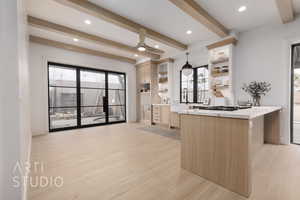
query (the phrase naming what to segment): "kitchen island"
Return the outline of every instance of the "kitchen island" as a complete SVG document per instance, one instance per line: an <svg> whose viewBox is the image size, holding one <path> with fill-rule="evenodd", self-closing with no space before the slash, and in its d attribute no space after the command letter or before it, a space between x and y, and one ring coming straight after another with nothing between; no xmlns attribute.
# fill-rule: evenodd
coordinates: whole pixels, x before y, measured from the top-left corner
<svg viewBox="0 0 300 200"><path fill-rule="evenodd" d="M246 197L250 197L252 186L252 160L264 143L280 144L280 107L252 107L254 108L244 109L233 111L223 111L201 110L197 109L180 111L181 125L181 164L183 168L202 177L214 182L230 190Z"/></svg>

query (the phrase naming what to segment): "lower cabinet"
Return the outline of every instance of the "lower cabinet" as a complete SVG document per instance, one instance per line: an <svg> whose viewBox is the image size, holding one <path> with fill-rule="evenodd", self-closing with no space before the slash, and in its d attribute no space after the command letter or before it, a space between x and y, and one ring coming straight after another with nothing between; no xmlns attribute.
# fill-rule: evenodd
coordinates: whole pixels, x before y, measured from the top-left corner
<svg viewBox="0 0 300 200"><path fill-rule="evenodd" d="M153 104L152 107L151 111L152 113L151 117L152 119L152 124L164 125L169 127L170 128L180 128L180 116L179 114L175 112L171 112L170 107L170 105L158 104Z"/></svg>
<svg viewBox="0 0 300 200"><path fill-rule="evenodd" d="M180 128L180 115L178 113L174 112L170 112L170 128Z"/></svg>
<svg viewBox="0 0 300 200"><path fill-rule="evenodd" d="M170 105L157 104L153 104L155 105L152 105L152 123L155 124L168 125L169 127L170 119Z"/></svg>

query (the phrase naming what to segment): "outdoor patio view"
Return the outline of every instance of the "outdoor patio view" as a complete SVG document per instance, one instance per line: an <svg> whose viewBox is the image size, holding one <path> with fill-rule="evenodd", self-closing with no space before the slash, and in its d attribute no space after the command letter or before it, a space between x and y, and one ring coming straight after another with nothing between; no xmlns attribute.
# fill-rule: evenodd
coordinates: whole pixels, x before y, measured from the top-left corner
<svg viewBox="0 0 300 200"><path fill-rule="evenodd" d="M113 122L124 121L125 119L125 78L124 74L110 73L99 71L80 69L51 65L49 67L49 116L50 129L57 129L74 127L97 124L101 124ZM80 95L76 94L80 91ZM81 116L77 116L79 112ZM80 76L79 80L76 79Z"/></svg>
<svg viewBox="0 0 300 200"><path fill-rule="evenodd" d="M299 144L300 144L300 69L296 69L298 68L294 69L294 112L293 110L294 116L294 122L293 127L294 125L293 132L293 142Z"/></svg>

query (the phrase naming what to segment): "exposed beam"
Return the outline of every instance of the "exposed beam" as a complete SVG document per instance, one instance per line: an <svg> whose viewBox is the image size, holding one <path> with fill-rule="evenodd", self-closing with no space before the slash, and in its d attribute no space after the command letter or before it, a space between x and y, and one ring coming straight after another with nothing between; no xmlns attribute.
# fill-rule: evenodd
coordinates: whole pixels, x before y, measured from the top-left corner
<svg viewBox="0 0 300 200"><path fill-rule="evenodd" d="M170 63L174 63L175 61L175 59L168 57L170 58L166 58L156 61L152 61L156 64L159 64L169 62Z"/></svg>
<svg viewBox="0 0 300 200"><path fill-rule="evenodd" d="M282 23L288 23L294 20L294 17L293 4L292 0L275 0L279 11Z"/></svg>
<svg viewBox="0 0 300 200"><path fill-rule="evenodd" d="M54 47L72 51L97 56L103 57L119 61L124 62L130 63L132 64L136 64L136 60L126 57L116 55L99 51L81 47L79 46L68 44L52 40L50 40L43 38L31 35L30 36L30 41L36 43L40 44Z"/></svg>
<svg viewBox="0 0 300 200"><path fill-rule="evenodd" d="M188 46L167 36L153 30L119 15L112 12L104 8L90 2L86 0L54 0L65 5L76 9L80 11L96 17L126 29L136 33L140 33L139 32L141 28L146 30L146 36L154 40L165 44L181 50L186 50Z"/></svg>
<svg viewBox="0 0 300 200"><path fill-rule="evenodd" d="M119 49L129 52L148 57L154 59L160 59L160 55L152 53L146 52L142 52L138 51L135 47L130 46L117 42L110 40L94 35L90 34L77 30L64 26L57 24L44 20L30 16L28 16L28 23L32 26L52 31L61 33L80 38L81 39L98 43L113 47ZM165 53L162 50L161 53Z"/></svg>
<svg viewBox="0 0 300 200"><path fill-rule="evenodd" d="M205 26L211 31L217 34L217 35L221 37L225 37L229 35L229 30L223 25L214 18L204 9L197 3L193 0L168 0L171 2L183 11Z"/></svg>
<svg viewBox="0 0 300 200"><path fill-rule="evenodd" d="M236 45L238 41L237 40L236 38L232 37L221 41L216 42L207 46L207 49L211 50L212 49L220 47L231 44Z"/></svg>

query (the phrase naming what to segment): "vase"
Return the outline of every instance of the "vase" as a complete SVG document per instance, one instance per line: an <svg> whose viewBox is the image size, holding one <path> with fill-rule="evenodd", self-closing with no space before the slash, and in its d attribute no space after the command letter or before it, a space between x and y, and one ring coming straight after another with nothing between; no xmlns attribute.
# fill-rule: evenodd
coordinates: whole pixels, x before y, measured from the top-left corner
<svg viewBox="0 0 300 200"><path fill-rule="evenodd" d="M259 96L253 96L253 106L260 106L261 105L260 100L261 102L261 97Z"/></svg>

